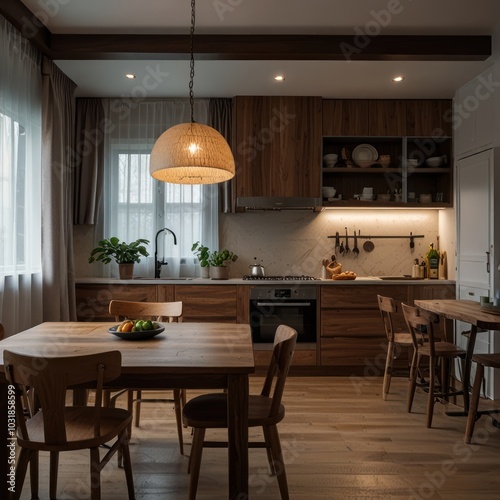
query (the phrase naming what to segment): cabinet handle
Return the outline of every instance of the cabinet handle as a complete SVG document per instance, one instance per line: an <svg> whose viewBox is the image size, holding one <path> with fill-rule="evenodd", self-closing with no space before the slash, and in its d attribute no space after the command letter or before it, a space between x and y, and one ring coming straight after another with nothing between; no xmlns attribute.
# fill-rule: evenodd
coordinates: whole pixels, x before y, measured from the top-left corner
<svg viewBox="0 0 500 500"><path fill-rule="evenodd" d="M486 251L487 259L486 265L486 269L487 273L490 273L490 252L488 251Z"/></svg>
<svg viewBox="0 0 500 500"><path fill-rule="evenodd" d="M476 294L473 292L469 292L467 293L471 296L474 296Z"/></svg>

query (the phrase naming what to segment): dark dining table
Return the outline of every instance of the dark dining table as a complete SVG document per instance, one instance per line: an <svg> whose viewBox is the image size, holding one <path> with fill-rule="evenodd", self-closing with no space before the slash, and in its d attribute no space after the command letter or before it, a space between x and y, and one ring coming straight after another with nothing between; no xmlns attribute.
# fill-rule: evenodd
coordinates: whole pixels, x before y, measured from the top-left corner
<svg viewBox="0 0 500 500"><path fill-rule="evenodd" d="M478 302L468 300L454 299L434 299L430 300L414 300L416 306L428 311L432 312L449 321L457 320L469 324L471 327L468 337L462 384L463 386L464 410L460 412L447 412L447 414L454 415L467 415L469 406L470 377L472 360L477 335L479 331L500 330L500 315L491 313L487 310ZM449 340L450 324L448 322L446 336ZM477 413L489 413L488 411Z"/></svg>
<svg viewBox="0 0 500 500"><path fill-rule="evenodd" d="M0 438L2 443L0 459L0 498L8 498L7 472L10 468L7 455L7 419L8 388L4 374L3 353L5 349L43 357L76 355L118 349L122 355L122 375L112 383L118 387L145 388L227 389L228 402L228 499L248 498L248 410L249 376L255 369L250 327L246 324L208 323L165 323L165 330L155 337L145 340L124 340L108 332L113 323L105 322L46 322L0 341Z"/></svg>

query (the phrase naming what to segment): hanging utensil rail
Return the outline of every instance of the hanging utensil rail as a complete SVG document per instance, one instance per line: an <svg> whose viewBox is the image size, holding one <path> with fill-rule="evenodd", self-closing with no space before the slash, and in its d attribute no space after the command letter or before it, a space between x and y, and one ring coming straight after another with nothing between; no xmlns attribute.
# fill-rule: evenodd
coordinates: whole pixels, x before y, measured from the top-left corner
<svg viewBox="0 0 500 500"><path fill-rule="evenodd" d="M365 236L365 235L358 234L357 238L360 239L406 239L419 238L423 238L426 236L424 235L412 235L410 232L410 235L369 235ZM335 238L335 236L328 236L328 238Z"/></svg>

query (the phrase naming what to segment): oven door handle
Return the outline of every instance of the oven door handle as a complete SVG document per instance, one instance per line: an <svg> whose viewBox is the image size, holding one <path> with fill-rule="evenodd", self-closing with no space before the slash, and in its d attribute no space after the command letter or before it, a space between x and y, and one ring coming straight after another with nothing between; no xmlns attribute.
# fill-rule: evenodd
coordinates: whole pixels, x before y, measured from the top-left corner
<svg viewBox="0 0 500 500"><path fill-rule="evenodd" d="M266 306L291 307L310 307L312 303L308 302L304 302L286 303L266 302L257 302L258 307Z"/></svg>

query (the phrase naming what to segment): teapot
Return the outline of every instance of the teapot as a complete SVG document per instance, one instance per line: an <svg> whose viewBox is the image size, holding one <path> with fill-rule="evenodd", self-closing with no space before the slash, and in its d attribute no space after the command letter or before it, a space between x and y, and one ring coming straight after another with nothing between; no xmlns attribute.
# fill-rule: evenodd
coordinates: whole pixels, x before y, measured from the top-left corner
<svg viewBox="0 0 500 500"><path fill-rule="evenodd" d="M248 266L251 270L251 276L260 277L264 277L265 275L264 266L261 265L257 263L257 259L258 258L254 257L254 263Z"/></svg>

